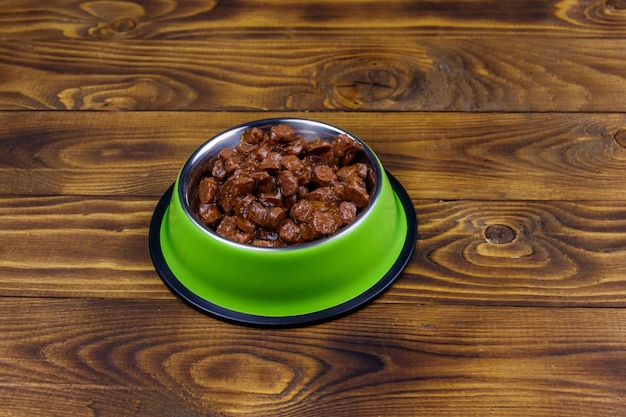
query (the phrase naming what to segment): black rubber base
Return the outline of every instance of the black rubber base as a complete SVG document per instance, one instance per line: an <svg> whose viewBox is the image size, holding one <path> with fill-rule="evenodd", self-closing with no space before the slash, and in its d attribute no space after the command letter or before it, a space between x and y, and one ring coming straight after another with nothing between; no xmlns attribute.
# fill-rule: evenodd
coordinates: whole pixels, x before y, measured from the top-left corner
<svg viewBox="0 0 626 417"><path fill-rule="evenodd" d="M406 191L402 186L391 174L387 173L391 184L403 207L407 221L407 232L404 245L399 256L388 272L369 289L350 300L330 308L302 315L288 316L261 316L244 313L224 308L196 295L185 287L176 277L169 268L162 253L160 241L160 230L163 218L171 198L173 185L163 195L154 211L149 230L149 247L154 266L162 279L171 291L195 308L207 314L227 321L250 326L273 327L288 327L308 325L340 317L357 309L375 298L388 288L404 269L412 256L416 244L417 234L417 222L415 210L411 200Z"/></svg>

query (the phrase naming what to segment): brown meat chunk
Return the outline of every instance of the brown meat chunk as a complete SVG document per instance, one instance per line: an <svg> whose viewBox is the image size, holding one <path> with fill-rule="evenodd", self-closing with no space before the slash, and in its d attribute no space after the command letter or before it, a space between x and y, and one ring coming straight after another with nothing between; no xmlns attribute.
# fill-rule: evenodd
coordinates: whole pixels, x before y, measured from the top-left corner
<svg viewBox="0 0 626 417"><path fill-rule="evenodd" d="M224 162L227 160L237 156L238 154L237 150L235 149L230 148L226 148L221 150L218 154L218 158Z"/></svg>
<svg viewBox="0 0 626 417"><path fill-rule="evenodd" d="M299 226L291 219L288 219L282 223L278 230L279 236L283 241L289 244L301 243L300 230Z"/></svg>
<svg viewBox="0 0 626 417"><path fill-rule="evenodd" d="M339 205L338 209L341 220L343 225L346 225L351 223L356 219L357 209L356 205L354 203L346 201L342 201Z"/></svg>
<svg viewBox="0 0 626 417"><path fill-rule="evenodd" d="M236 216L243 218L248 218L248 211L250 206L252 202L256 201L256 197L251 194L247 194L244 196L242 196L236 199L234 206L232 209Z"/></svg>
<svg viewBox="0 0 626 417"><path fill-rule="evenodd" d="M298 180L294 174L290 171L286 170L283 170L278 173L276 177L276 181L282 192L282 195L286 196L290 196L296 194L299 187Z"/></svg>
<svg viewBox="0 0 626 417"><path fill-rule="evenodd" d="M308 153L315 154L322 154L328 152L332 149L332 145L328 142L322 140L317 138L306 143L306 149Z"/></svg>
<svg viewBox="0 0 626 417"><path fill-rule="evenodd" d="M237 145L235 149L236 149L238 153L247 155L251 154L257 150L258 146L255 144L248 143L246 142L242 142Z"/></svg>
<svg viewBox="0 0 626 417"><path fill-rule="evenodd" d="M312 226L306 223L299 225L301 239L302 243L308 242L313 240L316 239L316 235L314 231Z"/></svg>
<svg viewBox="0 0 626 417"><path fill-rule="evenodd" d="M226 182L220 187L219 194L220 205L225 214L231 212L238 205L237 200L250 193L251 193L254 187L254 179L247 177L231 177L226 180Z"/></svg>
<svg viewBox="0 0 626 417"><path fill-rule="evenodd" d="M346 165L350 164L359 152L361 152L361 145L354 141L344 134L338 134L332 142L332 147L333 153L336 158L340 159L342 164Z"/></svg>
<svg viewBox="0 0 626 417"><path fill-rule="evenodd" d="M262 225L266 223L267 209L259 202L254 200L250 205L248 209L248 218L252 221L259 225Z"/></svg>
<svg viewBox="0 0 626 417"><path fill-rule="evenodd" d="M211 177L206 177L201 180L199 184L199 192L198 196L201 203L214 203L218 194L219 187L215 178Z"/></svg>
<svg viewBox="0 0 626 417"><path fill-rule="evenodd" d="M314 201L321 202L329 206L333 206L337 204L341 199L335 193L332 188L328 187L322 187L314 190L308 193L305 197L308 200Z"/></svg>
<svg viewBox="0 0 626 417"><path fill-rule="evenodd" d="M337 196L338 200L346 200L345 193L345 183L341 181L335 181L331 186L333 193Z"/></svg>
<svg viewBox="0 0 626 417"><path fill-rule="evenodd" d="M312 225L314 230L317 235L322 236L328 236L338 231L342 224L341 219L337 213L332 211L314 211L313 216Z"/></svg>
<svg viewBox="0 0 626 417"><path fill-rule="evenodd" d="M358 176L358 174L357 169L355 165L347 165L349 166L344 166L339 169L336 173L337 177L344 179L347 179L354 176Z"/></svg>
<svg viewBox="0 0 626 417"><path fill-rule="evenodd" d="M278 142L291 142L295 137L295 132L291 126L284 124L273 126L270 129L270 140Z"/></svg>
<svg viewBox="0 0 626 417"><path fill-rule="evenodd" d="M223 219L220 223L216 230L218 234L230 240L241 243L250 243L254 237L254 233L250 233L244 232L239 229L236 224L236 220L234 216L228 216Z"/></svg>
<svg viewBox="0 0 626 417"><path fill-rule="evenodd" d="M238 228L243 231L246 232L250 233L255 231L256 229L256 224L252 221L250 219L244 218L237 216L235 216L235 223Z"/></svg>
<svg viewBox="0 0 626 417"><path fill-rule="evenodd" d="M259 163L259 169L264 170L278 170L281 168L282 156L279 152L269 152L265 158Z"/></svg>
<svg viewBox="0 0 626 417"><path fill-rule="evenodd" d="M218 180L223 180L227 177L228 173L225 168L224 163L221 159L217 159L219 160L216 160L214 165L212 169L212 176Z"/></svg>
<svg viewBox="0 0 626 417"><path fill-rule="evenodd" d="M279 190L275 190L274 192L263 193L259 193L258 200L266 206L283 206L283 197Z"/></svg>
<svg viewBox="0 0 626 417"><path fill-rule="evenodd" d="M290 217L299 223L307 223L312 221L313 209L313 205L310 201L304 200L298 202L294 204L290 210Z"/></svg>
<svg viewBox="0 0 626 417"><path fill-rule="evenodd" d="M359 208L366 206L369 202L369 195L366 188L364 181L358 177L351 177L346 181L345 190L345 198L350 201L354 203Z"/></svg>
<svg viewBox="0 0 626 417"><path fill-rule="evenodd" d="M275 247L279 247L284 246L283 242L278 239L264 240L266 239L254 239L251 243L252 245L260 247L269 247L267 248Z"/></svg>
<svg viewBox="0 0 626 417"><path fill-rule="evenodd" d="M262 225L271 230L277 230L281 223L286 217L286 212L284 208L280 207L272 207L267 209L267 214L265 218L265 223L266 224Z"/></svg>
<svg viewBox="0 0 626 417"><path fill-rule="evenodd" d="M224 168L228 174L232 174L238 172L241 168L241 162L238 157L234 157L224 161Z"/></svg>
<svg viewBox="0 0 626 417"><path fill-rule="evenodd" d="M357 175L361 178L365 180L366 179L368 175L370 170L367 164L363 163L356 163L354 165L356 169Z"/></svg>
<svg viewBox="0 0 626 417"><path fill-rule="evenodd" d="M256 128L252 128L245 131L241 139L245 142L251 144L258 144L262 141L264 136L264 132L259 128L254 127Z"/></svg>
<svg viewBox="0 0 626 417"><path fill-rule="evenodd" d="M260 226L273 231L278 229L281 223L286 218L286 210L281 207L266 207L257 200L250 205L248 212L248 219Z"/></svg>
<svg viewBox="0 0 626 417"><path fill-rule="evenodd" d="M231 177L220 187L220 198L228 198L237 196L241 196L252 192L255 182L252 178L248 177Z"/></svg>
<svg viewBox="0 0 626 417"><path fill-rule="evenodd" d="M318 165L313 168L312 180L316 183L321 186L329 186L337 177L333 169L326 165Z"/></svg>
<svg viewBox="0 0 626 417"><path fill-rule="evenodd" d="M272 148L267 142L263 142L257 148L251 155L252 159L256 161L262 161L267 158L268 154L271 152Z"/></svg>
<svg viewBox="0 0 626 417"><path fill-rule="evenodd" d="M294 173L297 173L301 171L306 167L302 160L295 155L284 155L281 161L283 167L288 170Z"/></svg>
<svg viewBox="0 0 626 417"><path fill-rule="evenodd" d="M264 184L266 184L272 181L272 176L266 171L255 171L250 174L250 177L254 180L256 185L258 186Z"/></svg>
<svg viewBox="0 0 626 417"><path fill-rule="evenodd" d="M218 221L222 219L223 216L218 207L214 204L201 204L200 207L199 213L202 219L206 224L211 226L215 225Z"/></svg>
<svg viewBox="0 0 626 417"><path fill-rule="evenodd" d="M234 216L228 216L222 220L217 228L217 232L224 237L229 238L229 239L235 236L238 231L235 220Z"/></svg>
<svg viewBox="0 0 626 417"><path fill-rule="evenodd" d="M297 136L286 148L285 146L285 153L291 155L300 155L305 151L306 147L306 142L301 136Z"/></svg>

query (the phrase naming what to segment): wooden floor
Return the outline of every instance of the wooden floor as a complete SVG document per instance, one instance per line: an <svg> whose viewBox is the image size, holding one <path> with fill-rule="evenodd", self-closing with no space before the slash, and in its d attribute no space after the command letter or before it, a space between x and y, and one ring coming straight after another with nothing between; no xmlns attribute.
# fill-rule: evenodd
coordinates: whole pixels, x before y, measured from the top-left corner
<svg viewBox="0 0 626 417"><path fill-rule="evenodd" d="M220 416L390 416L537 417L626 416L626 332L626 0L512 1L309 0L139 1L0 1L0 416ZM383 295L355 313L318 325L285 329L251 328L218 320L193 309L168 290L153 267L148 247L148 228L156 205L190 154L207 139L233 125L266 117L306 117L340 126L365 140L410 194L418 219L417 247L405 271Z"/></svg>

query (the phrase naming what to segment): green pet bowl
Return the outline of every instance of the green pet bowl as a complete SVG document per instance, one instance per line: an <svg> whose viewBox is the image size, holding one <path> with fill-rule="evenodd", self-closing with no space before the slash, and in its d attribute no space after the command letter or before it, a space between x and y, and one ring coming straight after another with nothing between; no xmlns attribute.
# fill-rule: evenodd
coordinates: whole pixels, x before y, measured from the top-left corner
<svg viewBox="0 0 626 417"><path fill-rule="evenodd" d="M182 168L176 180L157 205L150 226L149 246L155 268L169 289L198 310L213 316L242 324L265 326L289 326L309 324L335 318L352 311L378 296L398 277L409 261L416 244L417 224L414 208L407 193L395 178L386 171L373 151L359 139L340 129L320 122L302 119L265 119L244 124L223 132L206 142L191 155ZM374 174L375 180L369 203L352 223L329 237L302 244L277 248L256 247L227 240L203 225L192 208L197 200L197 186L209 163L223 148L235 148L245 130L255 127L265 129L278 124L287 124L307 140L317 138L329 140L342 132L361 145L366 159Z"/></svg>

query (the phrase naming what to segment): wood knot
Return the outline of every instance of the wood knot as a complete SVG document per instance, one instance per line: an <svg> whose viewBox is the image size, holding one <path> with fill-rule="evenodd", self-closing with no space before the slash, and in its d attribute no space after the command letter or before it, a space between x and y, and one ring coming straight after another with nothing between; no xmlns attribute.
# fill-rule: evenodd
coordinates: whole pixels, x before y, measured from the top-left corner
<svg viewBox="0 0 626 417"><path fill-rule="evenodd" d="M516 237L517 234L514 229L508 226L500 224L496 224L488 226L485 232L485 236L487 240L491 243L496 244L504 244L512 242Z"/></svg>
<svg viewBox="0 0 626 417"><path fill-rule="evenodd" d="M618 10L626 10L626 0L607 0L606 3L607 7L610 8Z"/></svg>
<svg viewBox="0 0 626 417"><path fill-rule="evenodd" d="M365 103L378 101L390 97L396 89L398 84L398 80L392 72L379 69L373 70L359 71L345 75L341 81L336 87L338 91L342 96L347 97L354 101L365 102Z"/></svg>
<svg viewBox="0 0 626 417"><path fill-rule="evenodd" d="M123 33L128 32L136 28L137 24L135 20L128 18L121 18L114 21L110 24L110 29L114 32L119 33Z"/></svg>
<svg viewBox="0 0 626 417"><path fill-rule="evenodd" d="M426 69L421 68L419 63L413 61L404 56L390 54L382 56L374 56L367 54L354 53L348 57L338 57L327 63L321 68L316 80L325 96L325 107L342 109L346 108L372 110L400 110L416 108L415 101L420 99L427 87L427 80Z"/></svg>
<svg viewBox="0 0 626 417"><path fill-rule="evenodd" d="M617 144L625 148L626 148L626 129L620 129L612 135Z"/></svg>

